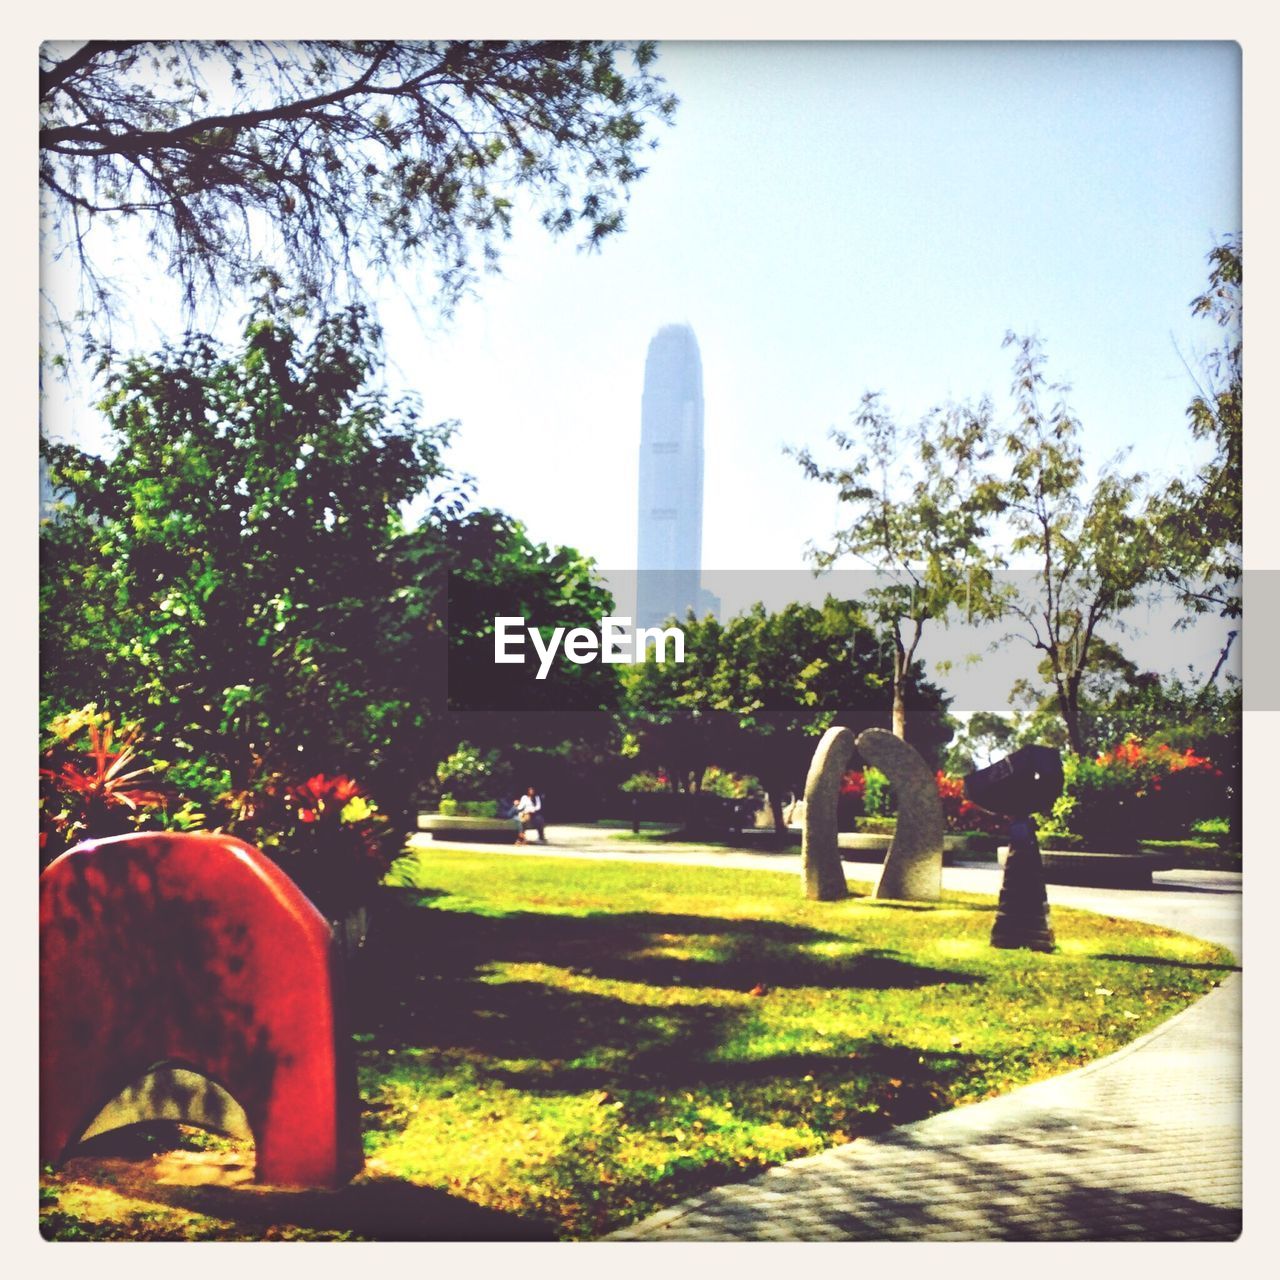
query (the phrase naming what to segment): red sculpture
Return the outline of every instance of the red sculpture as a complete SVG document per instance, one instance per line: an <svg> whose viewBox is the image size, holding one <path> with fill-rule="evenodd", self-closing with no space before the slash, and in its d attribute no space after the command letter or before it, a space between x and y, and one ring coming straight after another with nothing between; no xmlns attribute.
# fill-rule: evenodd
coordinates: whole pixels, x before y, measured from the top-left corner
<svg viewBox="0 0 1280 1280"><path fill-rule="evenodd" d="M62 855L41 875L41 1159L53 1163L63 1160L100 1109L122 1090L161 1063L187 1068L213 1080L241 1104L255 1136L258 1181L284 1186L338 1187L363 1166L354 1062L342 1015L341 974L328 923L289 877L257 850L235 838L207 833L156 833L85 842Z"/></svg>

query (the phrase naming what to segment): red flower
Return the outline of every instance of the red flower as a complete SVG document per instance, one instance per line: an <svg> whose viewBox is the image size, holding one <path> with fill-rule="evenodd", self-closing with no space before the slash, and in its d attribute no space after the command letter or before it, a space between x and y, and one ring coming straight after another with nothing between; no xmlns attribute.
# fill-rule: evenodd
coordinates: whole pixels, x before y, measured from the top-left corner
<svg viewBox="0 0 1280 1280"><path fill-rule="evenodd" d="M298 817L303 823L315 823L327 812L338 814L350 800L361 794L359 787L352 779L344 775L329 777L321 773L313 776L290 790L291 802L298 806Z"/></svg>
<svg viewBox="0 0 1280 1280"><path fill-rule="evenodd" d="M166 798L161 790L131 784L152 774L152 770L146 766L125 772L125 766L135 760L137 752L134 744L139 734L136 727L126 732L119 751L110 751L114 731L109 722L104 728L92 723L88 728L90 743L90 767L87 771L71 760L56 768L41 768L38 773L61 791L70 793L84 802L98 801L109 807L122 806L133 810L164 805Z"/></svg>

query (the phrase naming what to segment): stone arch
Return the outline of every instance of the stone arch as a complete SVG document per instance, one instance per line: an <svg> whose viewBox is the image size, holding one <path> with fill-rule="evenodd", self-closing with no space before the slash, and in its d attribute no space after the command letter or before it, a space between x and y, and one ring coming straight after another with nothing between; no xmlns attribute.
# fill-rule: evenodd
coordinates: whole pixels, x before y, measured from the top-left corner
<svg viewBox="0 0 1280 1280"><path fill-rule="evenodd" d="M806 779L802 828L802 860L805 895L811 899L829 901L843 899L848 892L838 845L837 805L841 783L855 749L855 737L849 728L834 726L826 731L815 750Z"/></svg>
<svg viewBox="0 0 1280 1280"><path fill-rule="evenodd" d="M58 1164L91 1127L104 1132L113 1115L136 1117L188 1107L192 1116L219 1105L224 1120L232 1116L214 1089L234 1099L255 1139L258 1180L280 1186L339 1186L362 1167L354 1061L343 1015L341 973L329 925L293 882L269 858L235 838L207 833L154 833L85 842L53 862L41 876L41 1159Z"/></svg>
<svg viewBox="0 0 1280 1280"><path fill-rule="evenodd" d="M871 727L856 738L856 749L865 762L881 770L888 778L897 803L897 823L875 891L875 898L917 901L937 901L941 895L941 877L945 822L934 775L914 748L887 730Z"/></svg>

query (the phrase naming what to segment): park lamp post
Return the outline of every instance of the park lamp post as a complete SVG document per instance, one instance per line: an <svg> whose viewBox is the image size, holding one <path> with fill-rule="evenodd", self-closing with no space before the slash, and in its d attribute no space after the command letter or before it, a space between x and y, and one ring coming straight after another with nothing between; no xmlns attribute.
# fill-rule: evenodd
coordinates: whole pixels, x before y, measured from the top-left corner
<svg viewBox="0 0 1280 1280"><path fill-rule="evenodd" d="M966 775L963 785L965 797L978 806L1009 819L1009 847L990 944L998 948L1024 948L1046 952L1054 950L1055 942L1050 919L1043 865L1031 814L1048 812L1063 789L1063 768L1059 752L1050 746L1026 746L991 765Z"/></svg>

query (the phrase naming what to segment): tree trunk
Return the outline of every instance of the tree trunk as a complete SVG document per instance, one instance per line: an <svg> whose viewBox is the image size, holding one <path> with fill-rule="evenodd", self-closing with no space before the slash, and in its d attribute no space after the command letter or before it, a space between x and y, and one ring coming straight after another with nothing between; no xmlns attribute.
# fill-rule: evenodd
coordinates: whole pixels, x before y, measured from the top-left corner
<svg viewBox="0 0 1280 1280"><path fill-rule="evenodd" d="M770 807L775 825L775 833L779 836L785 835L786 831L780 790L776 788L770 788L768 794Z"/></svg>
<svg viewBox="0 0 1280 1280"><path fill-rule="evenodd" d="M1084 744L1080 726L1080 718L1078 706L1066 693L1060 691L1059 700L1059 708L1064 724L1070 750L1078 756L1084 755Z"/></svg>
<svg viewBox="0 0 1280 1280"><path fill-rule="evenodd" d="M903 685L901 678L896 678L893 688L892 727L893 735L905 741L905 697Z"/></svg>

